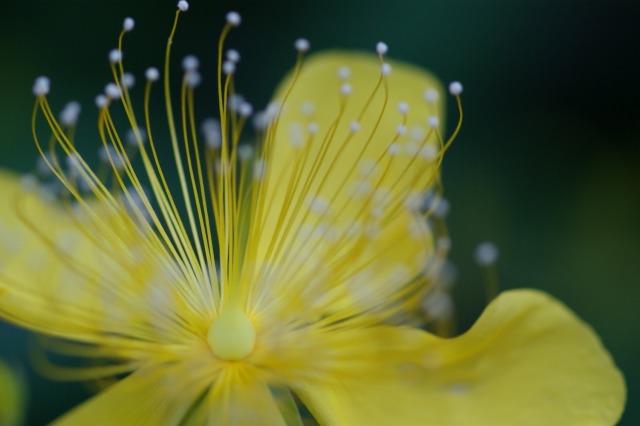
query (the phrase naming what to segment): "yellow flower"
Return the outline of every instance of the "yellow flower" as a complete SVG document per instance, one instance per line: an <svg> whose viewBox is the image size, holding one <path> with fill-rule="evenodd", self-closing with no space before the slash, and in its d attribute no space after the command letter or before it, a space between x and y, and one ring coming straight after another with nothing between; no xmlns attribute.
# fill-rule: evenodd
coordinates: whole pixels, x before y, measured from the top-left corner
<svg viewBox="0 0 640 426"><path fill-rule="evenodd" d="M14 372L4 363L0 361L0 425L5 426L16 426L22 424L22 418L24 410L24 395L23 384L19 375Z"/></svg>
<svg viewBox="0 0 640 426"><path fill-rule="evenodd" d="M168 46L163 74L171 156L175 162L179 191L169 189L169 167L162 166L163 140L157 139L148 109L159 70L147 69L142 120L134 114L133 79L123 68L122 37L134 27L133 19L125 20L118 47L109 56L114 80L97 99L103 168L93 169L73 145L79 107L71 103L57 121L46 98L50 82L42 77L35 82L34 136L50 181L1 174L0 315L15 323L61 340L50 344L54 351L87 359L91 365L72 369L43 364L53 375L88 380L131 373L59 420L59 424L179 424L260 425L303 424L297 406L304 405L320 424L360 425L537 424L613 424L622 412L625 391L622 378L593 331L553 298L533 290L508 291L495 298L470 332L447 340L412 325L422 316L419 307L430 299L447 246L443 231L426 223L434 207L423 209L425 192L439 199L438 169L451 139L442 140L443 94L438 80L419 68L385 61L386 45L378 43L378 56L334 51L304 59L309 43L298 39L296 68L277 92L274 103L254 117L258 139L254 146L241 143L242 130L252 113L252 106L236 93L233 74L240 64L237 51L223 51L227 33L241 22L239 14L229 13L218 51L219 122L204 122L204 147L199 144L193 109L194 90L201 81L196 58L184 58L179 110L175 112L169 85L170 50L179 17L189 6L181 0ZM37 118L43 114L54 136L49 142L40 141ZM113 114L122 114L133 128L128 135L118 133ZM461 85L450 87L458 103Z"/></svg>

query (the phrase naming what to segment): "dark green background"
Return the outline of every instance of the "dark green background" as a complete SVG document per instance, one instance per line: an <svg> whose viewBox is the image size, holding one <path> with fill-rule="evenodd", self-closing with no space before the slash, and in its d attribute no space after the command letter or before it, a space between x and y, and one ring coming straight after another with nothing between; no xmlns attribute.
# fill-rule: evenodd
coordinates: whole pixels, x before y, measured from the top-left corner
<svg viewBox="0 0 640 426"><path fill-rule="evenodd" d="M622 425L640 424L640 344L640 321L637 316L640 299L640 143L640 68L638 64L640 37L640 1L404 1L254 1L192 1L191 11L183 18L176 42L176 59L187 53L197 53L210 68L215 42L226 10L237 9L244 17L242 28L232 34L231 44L243 54L237 85L256 106L264 105L280 77L293 64L292 41L301 35L310 39L315 49L336 48L372 49L378 40L387 41L393 58L410 61L431 69L445 81L460 79L465 85L464 97L465 121L462 132L447 156L443 173L447 196L453 204L449 222L453 241L452 257L461 271L456 293L462 324L468 326L481 311L484 298L481 275L470 258L475 244L488 238L500 246L499 275L503 288L528 287L542 288L562 299L595 328L626 375L630 397ZM0 166L28 171L37 156L28 128L32 105L31 87L34 77L45 73L53 80L52 103L57 110L69 99L79 99L85 106L79 134L87 147L97 147L93 98L109 79L106 55L114 46L123 17L134 16L138 25L128 40L124 58L140 79L146 66L161 64L164 44L174 11L175 1L0 1ZM30 423L41 424L80 400L85 395L81 385L62 385L29 375L31 392ZM2 324L0 356L29 369L24 357L29 338L21 331ZM202 116L213 113L211 78L200 94Z"/></svg>

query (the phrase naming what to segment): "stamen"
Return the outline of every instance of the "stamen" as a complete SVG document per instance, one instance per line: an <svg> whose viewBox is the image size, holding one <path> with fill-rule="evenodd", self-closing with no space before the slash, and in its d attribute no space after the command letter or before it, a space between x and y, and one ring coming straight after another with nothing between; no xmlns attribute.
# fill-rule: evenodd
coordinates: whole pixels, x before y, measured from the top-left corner
<svg viewBox="0 0 640 426"><path fill-rule="evenodd" d="M122 51L118 49L114 49L109 52L109 62L113 64L115 64L119 63L122 59Z"/></svg>
<svg viewBox="0 0 640 426"><path fill-rule="evenodd" d="M455 96L459 96L463 91L463 87L461 83L459 81L455 81L449 84L449 91L451 95Z"/></svg>
<svg viewBox="0 0 640 426"><path fill-rule="evenodd" d="M236 68L236 64L233 62L229 61L225 61L222 66L222 70L223 74L228 75L233 75L235 72Z"/></svg>
<svg viewBox="0 0 640 426"><path fill-rule="evenodd" d="M430 104L435 104L438 100L439 96L438 91L432 88L426 89L423 95L425 101Z"/></svg>
<svg viewBox="0 0 640 426"><path fill-rule="evenodd" d="M238 51L234 49L228 49L226 53L226 59L229 61L237 64L240 60L240 55Z"/></svg>
<svg viewBox="0 0 640 426"><path fill-rule="evenodd" d="M106 96L110 99L119 99L122 93L121 89L114 83L108 83L105 87L105 92Z"/></svg>
<svg viewBox="0 0 640 426"><path fill-rule="evenodd" d="M489 266L495 264L497 260L498 256L498 250L496 246L491 242L483 242L476 247L474 254L474 259L478 265L483 266Z"/></svg>
<svg viewBox="0 0 640 426"><path fill-rule="evenodd" d="M294 46L297 51L302 53L303 52L307 52L310 48L310 44L308 40L303 38L300 38L295 41Z"/></svg>
<svg viewBox="0 0 640 426"><path fill-rule="evenodd" d="M33 94L36 96L43 96L49 94L50 90L50 81L48 77L41 76L36 79L33 86Z"/></svg>
<svg viewBox="0 0 640 426"><path fill-rule="evenodd" d="M338 77L343 80L349 79L351 75L351 71L349 67L347 66L340 66L338 69Z"/></svg>
<svg viewBox="0 0 640 426"><path fill-rule="evenodd" d="M227 12L226 19L227 23L233 27L236 27L240 25L241 21L241 17L239 13L232 11L228 13Z"/></svg>
<svg viewBox="0 0 640 426"><path fill-rule="evenodd" d="M71 101L64 107L60 114L60 123L64 126L71 127L76 126L81 110L81 105L75 101Z"/></svg>
<svg viewBox="0 0 640 426"><path fill-rule="evenodd" d="M153 82L157 81L159 79L160 75L159 70L154 67L150 67L152 68L148 68L145 72L145 76L148 81Z"/></svg>
<svg viewBox="0 0 640 426"><path fill-rule="evenodd" d="M123 84L126 89L131 89L134 87L135 83L135 78L133 74L127 72L123 74L121 79Z"/></svg>
<svg viewBox="0 0 640 426"><path fill-rule="evenodd" d="M98 109L102 109L107 107L109 103L108 97L102 94L100 94L96 96L95 100L95 104Z"/></svg>
<svg viewBox="0 0 640 426"><path fill-rule="evenodd" d="M397 107L398 108L398 112L403 115L407 115L409 110L409 107L407 103L405 102L400 102Z"/></svg>
<svg viewBox="0 0 640 426"><path fill-rule="evenodd" d="M386 43L382 42L378 42L376 45L376 52L377 52L379 56L381 56L385 55L388 51L388 46Z"/></svg>
<svg viewBox="0 0 640 426"><path fill-rule="evenodd" d="M391 74L392 69L391 65L387 63L383 63L381 66L381 73L383 76L387 76Z"/></svg>
<svg viewBox="0 0 640 426"><path fill-rule="evenodd" d="M483 242L477 246L473 256L475 260L481 268L484 276L487 302L491 302L499 293L499 284L495 265L499 255L497 247L491 242Z"/></svg>
<svg viewBox="0 0 640 426"><path fill-rule="evenodd" d="M198 69L199 67L199 62L198 58L193 55L188 55L183 58L182 65L182 67L185 72L194 71Z"/></svg>
<svg viewBox="0 0 640 426"><path fill-rule="evenodd" d="M184 12L188 11L189 7L189 6L188 2L184 0L180 0L177 5L178 9L182 12Z"/></svg>
<svg viewBox="0 0 640 426"><path fill-rule="evenodd" d="M135 22L133 18L129 17L128 17L124 19L123 24L123 29L125 32L129 32L133 30L135 26Z"/></svg>

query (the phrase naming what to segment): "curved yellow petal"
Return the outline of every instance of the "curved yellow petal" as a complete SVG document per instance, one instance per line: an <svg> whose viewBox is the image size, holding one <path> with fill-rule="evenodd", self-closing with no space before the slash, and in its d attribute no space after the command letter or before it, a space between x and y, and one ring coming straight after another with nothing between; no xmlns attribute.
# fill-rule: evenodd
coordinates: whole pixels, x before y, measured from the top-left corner
<svg viewBox="0 0 640 426"><path fill-rule="evenodd" d="M53 424L57 426L92 425L150 425L201 425L206 424L236 426L254 425L275 426L282 426L286 424L277 402L267 384L239 364L227 366L221 370L206 370L205 362L201 374L185 374L190 368L193 372L193 360L187 359L177 364L144 367L113 385L93 398L64 415Z"/></svg>
<svg viewBox="0 0 640 426"><path fill-rule="evenodd" d="M24 386L18 374L11 370L5 363L0 362L0 425L7 426L16 426L22 424L22 420L24 413Z"/></svg>
<svg viewBox="0 0 640 426"><path fill-rule="evenodd" d="M182 339L193 339L193 333L176 321L178 306L205 304L199 297L186 301L190 294L182 288L186 285L175 265L130 214L124 202L110 207L90 199L84 206L53 196L37 183L8 172L0 171L0 299L0 312L4 318L22 326L47 334L90 343L110 343L103 346L113 349L112 355L135 358L137 349L117 354L123 344L140 349L148 342L178 342ZM205 330L208 325L191 309L184 309L180 314L183 319L193 313L192 324Z"/></svg>
<svg viewBox="0 0 640 426"><path fill-rule="evenodd" d="M146 367L139 370L114 384L104 391L65 414L53 423L57 426L112 425L178 425L185 418L205 389L203 379L196 383L187 383L181 370L177 368L172 369L161 367ZM184 364L180 368L185 369Z"/></svg>
<svg viewBox="0 0 640 426"><path fill-rule="evenodd" d="M430 117L438 117L442 123L441 84L428 72L406 64L392 62L392 72L387 76L381 74L381 62L378 57L357 52L329 52L312 56L302 64L300 73L285 80L276 97L276 108L281 107L266 135L264 174L256 202L253 233L249 240L249 265L256 265L253 287L282 294L302 303L311 310L319 304L321 309L342 307L362 311L396 301L398 292L425 267L432 254L432 236L417 208L424 191L433 187L437 178L442 128L433 119L431 128L428 123ZM430 103L423 98L427 89L439 99Z"/></svg>
<svg viewBox="0 0 640 426"><path fill-rule="evenodd" d="M559 302L541 292L530 290L515 290L503 293L490 304L474 326L467 333L452 339L441 339L416 330L398 328L381 330L380 340L358 340L359 351L370 351L380 364L368 366L371 374L363 377L351 376L344 372L332 382L308 384L298 389L300 396L322 423L330 425L516 425L614 425L623 411L626 390L622 376L593 330ZM401 348L394 352L394 344Z"/></svg>

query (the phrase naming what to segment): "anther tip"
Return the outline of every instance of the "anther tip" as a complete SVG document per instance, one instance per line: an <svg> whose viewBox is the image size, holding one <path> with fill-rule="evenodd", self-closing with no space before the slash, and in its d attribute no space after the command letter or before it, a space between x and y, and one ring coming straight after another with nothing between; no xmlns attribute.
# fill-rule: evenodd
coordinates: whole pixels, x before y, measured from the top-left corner
<svg viewBox="0 0 640 426"><path fill-rule="evenodd" d="M455 96L459 96L463 91L463 87L461 83L459 81L455 81L449 84L449 91L451 95Z"/></svg>
<svg viewBox="0 0 640 426"><path fill-rule="evenodd" d="M146 79L152 82L159 80L160 74L157 68L151 67L146 70L145 75Z"/></svg>
<svg viewBox="0 0 640 426"><path fill-rule="evenodd" d="M497 260L499 255L498 250L495 244L491 242L483 242L476 247L474 254L474 258L477 263L481 266L488 266L494 264Z"/></svg>
<svg viewBox="0 0 640 426"><path fill-rule="evenodd" d="M381 41L376 44L376 51L378 54L379 55L385 55L388 51L388 45L385 43Z"/></svg>
<svg viewBox="0 0 640 426"><path fill-rule="evenodd" d="M35 79L33 87L33 94L36 96L42 96L47 95L50 91L50 80L48 77L42 76Z"/></svg>
<svg viewBox="0 0 640 426"><path fill-rule="evenodd" d="M135 26L135 22L133 18L129 17L126 17L123 22L123 29L125 32L129 32L133 30Z"/></svg>
<svg viewBox="0 0 640 426"><path fill-rule="evenodd" d="M241 18L240 14L234 11L231 11L227 13L226 18L227 23L232 26L235 27L239 26L241 22Z"/></svg>
<svg viewBox="0 0 640 426"><path fill-rule="evenodd" d="M189 3L185 0L180 0L177 4L178 9L182 12L184 12L188 11L189 7Z"/></svg>
<svg viewBox="0 0 640 426"><path fill-rule="evenodd" d="M307 52L310 48L310 44L308 40L303 38L300 38L295 41L294 45L295 49L299 52Z"/></svg>

